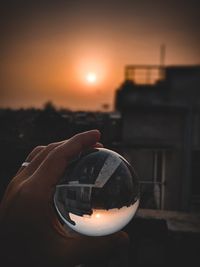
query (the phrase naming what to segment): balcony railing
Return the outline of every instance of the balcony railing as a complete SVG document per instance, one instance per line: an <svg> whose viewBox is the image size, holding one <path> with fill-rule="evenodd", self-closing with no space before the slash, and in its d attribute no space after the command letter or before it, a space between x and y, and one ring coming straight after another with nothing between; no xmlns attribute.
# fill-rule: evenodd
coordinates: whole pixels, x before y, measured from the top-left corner
<svg viewBox="0 0 200 267"><path fill-rule="evenodd" d="M135 84L146 85L152 85L160 81L165 80L165 67L158 65L127 65L125 68L125 80L132 80Z"/></svg>

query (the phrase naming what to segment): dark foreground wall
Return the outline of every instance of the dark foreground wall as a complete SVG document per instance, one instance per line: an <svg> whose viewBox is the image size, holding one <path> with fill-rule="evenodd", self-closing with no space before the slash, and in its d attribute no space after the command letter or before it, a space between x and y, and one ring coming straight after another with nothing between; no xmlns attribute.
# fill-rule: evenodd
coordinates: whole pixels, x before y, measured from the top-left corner
<svg viewBox="0 0 200 267"><path fill-rule="evenodd" d="M199 247L200 249L200 214L192 214L176 212L140 209L132 220L124 230L129 234L130 240L130 245L128 251L120 255L117 253L114 258L112 258L103 263L87 265L87 267L126 267L149 266L200 266Z"/></svg>
<svg viewBox="0 0 200 267"><path fill-rule="evenodd" d="M125 229L129 234L131 241L130 251L129 255L130 257L128 266L157 265L172 266L176 265L177 266L186 265L191 266L200 264L199 252L200 238L200 215L175 212L152 210L139 210L137 215Z"/></svg>

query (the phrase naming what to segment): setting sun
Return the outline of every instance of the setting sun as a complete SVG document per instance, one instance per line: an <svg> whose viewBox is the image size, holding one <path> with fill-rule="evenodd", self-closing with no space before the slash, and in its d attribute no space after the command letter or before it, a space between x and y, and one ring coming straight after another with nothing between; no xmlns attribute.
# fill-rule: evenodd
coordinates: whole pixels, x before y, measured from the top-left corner
<svg viewBox="0 0 200 267"><path fill-rule="evenodd" d="M94 73L88 73L86 77L87 82L91 84L92 84L96 83L97 79L96 74Z"/></svg>

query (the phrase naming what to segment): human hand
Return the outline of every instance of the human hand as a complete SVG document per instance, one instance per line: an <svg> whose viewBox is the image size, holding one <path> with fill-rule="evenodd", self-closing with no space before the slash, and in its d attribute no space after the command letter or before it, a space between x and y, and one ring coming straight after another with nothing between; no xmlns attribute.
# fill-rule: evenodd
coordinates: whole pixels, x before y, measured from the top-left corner
<svg viewBox="0 0 200 267"><path fill-rule="evenodd" d="M58 183L70 161L82 151L93 146L99 146L98 142L100 138L100 134L98 130L94 130L76 135L68 140L61 142L51 144L45 147L41 146L36 148L31 152L26 160L31 163L26 167L21 167L16 175L9 184L1 204L0 213L0 230L1 240L0 238L2 256L1 261L5 262L3 266L50 266L55 267L73 266L81 263L102 261L127 245L128 239L125 233L121 232L108 236L102 237L89 237L77 234L67 233L57 218L53 203L53 197L56 184Z"/></svg>

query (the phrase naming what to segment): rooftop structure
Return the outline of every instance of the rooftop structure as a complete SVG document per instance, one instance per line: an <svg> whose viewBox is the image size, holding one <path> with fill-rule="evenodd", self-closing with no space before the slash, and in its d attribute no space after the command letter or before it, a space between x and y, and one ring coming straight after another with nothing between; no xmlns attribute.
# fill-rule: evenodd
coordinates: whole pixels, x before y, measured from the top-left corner
<svg viewBox="0 0 200 267"><path fill-rule="evenodd" d="M143 202L144 207L152 208L189 211L190 210L200 210L200 186L198 177L200 176L200 166L196 163L200 161L200 66L171 66L167 67L157 66L132 66L130 65L125 67L125 80L117 91L115 104L116 110L120 111L122 116L122 152L127 159L135 165L141 180L141 186L145 196L150 195Z"/></svg>

